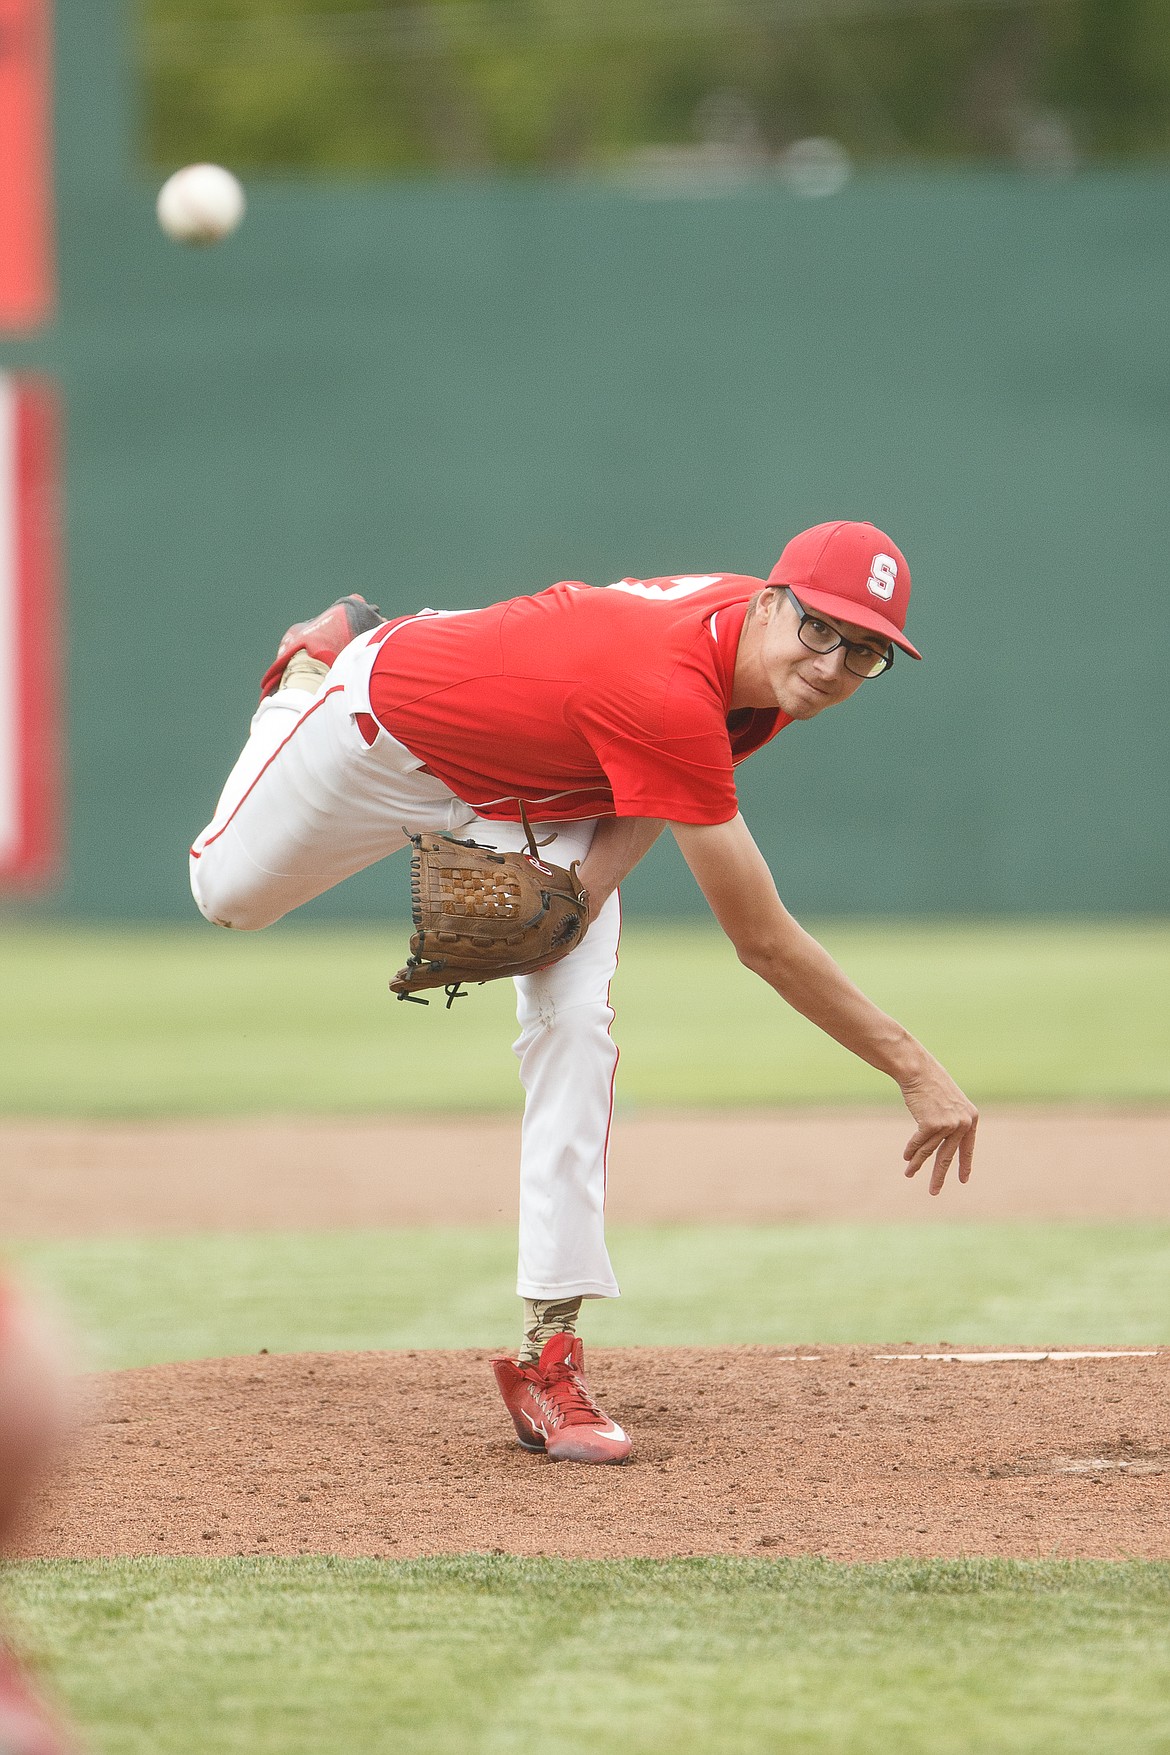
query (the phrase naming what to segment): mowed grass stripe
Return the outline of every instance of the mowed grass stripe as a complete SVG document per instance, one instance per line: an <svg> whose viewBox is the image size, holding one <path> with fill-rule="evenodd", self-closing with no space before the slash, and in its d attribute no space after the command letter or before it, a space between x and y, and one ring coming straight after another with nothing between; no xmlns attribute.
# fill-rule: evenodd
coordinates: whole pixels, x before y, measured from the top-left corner
<svg viewBox="0 0 1170 1755"><path fill-rule="evenodd" d="M947 1342L966 1345L1156 1345L1170 1343L1170 1226L1019 1223L983 1225L854 1225L617 1227L610 1246L625 1296L588 1304L581 1329L589 1344L660 1345ZM503 1227L57 1241L15 1246L9 1254L71 1310L96 1365L118 1368L170 1360L269 1351L498 1346L514 1340L519 1307L514 1297L514 1232Z"/></svg>
<svg viewBox="0 0 1170 1755"><path fill-rule="evenodd" d="M963 1755L1076 1748L1102 1755L1151 1755L1166 1748L1165 1702L1170 1688L1170 1567L1164 1564L901 1562L851 1567L813 1560L572 1563L474 1556L411 1563L287 1561L136 1561L21 1565L7 1579L20 1626L54 1671L62 1694L101 1750L114 1755L319 1755L326 1750L361 1750L367 1755L512 1755L517 1748L620 1749L627 1755L759 1755L782 1748L812 1755Z"/></svg>
<svg viewBox="0 0 1170 1755"><path fill-rule="evenodd" d="M406 927L392 923L345 930L307 930L284 924L256 936L210 929L7 929L0 943L0 1112L9 1114L131 1116L511 1109L521 1100L510 1044L515 1033L510 983L489 984L452 1009L396 1005L386 988L405 946ZM1170 1099L1170 923L827 924L822 938L860 985L920 1036L979 1100L1156 1101ZM621 1101L702 1106L898 1100L891 1083L829 1041L740 966L714 925L656 926L632 922L625 931L615 994Z"/></svg>

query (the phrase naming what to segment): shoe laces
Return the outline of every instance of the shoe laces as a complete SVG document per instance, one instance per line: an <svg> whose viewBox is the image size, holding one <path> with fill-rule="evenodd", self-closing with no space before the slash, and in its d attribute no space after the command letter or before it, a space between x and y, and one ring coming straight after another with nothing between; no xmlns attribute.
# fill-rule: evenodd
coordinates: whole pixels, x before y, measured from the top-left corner
<svg viewBox="0 0 1170 1755"><path fill-rule="evenodd" d="M569 1365L557 1365L539 1379L539 1393L550 1403L560 1423L564 1425L591 1424L604 1420L605 1416L591 1397L584 1381Z"/></svg>

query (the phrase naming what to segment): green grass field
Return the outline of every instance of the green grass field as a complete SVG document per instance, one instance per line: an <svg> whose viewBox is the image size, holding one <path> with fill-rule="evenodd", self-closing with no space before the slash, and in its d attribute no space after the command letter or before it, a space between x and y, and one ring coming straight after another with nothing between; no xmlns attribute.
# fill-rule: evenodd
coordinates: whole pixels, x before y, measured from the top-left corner
<svg viewBox="0 0 1170 1755"><path fill-rule="evenodd" d="M8 1582L26 1638L51 1658L60 1688L105 1755L508 1755L531 1746L576 1754L614 1748L626 1755L752 1755L781 1750L808 1755L1040 1755L1064 1747L1106 1755L1155 1755L1168 1749L1166 1703L1170 1686L1170 1567L1156 1564L909 1562L847 1567L814 1560L573 1563L473 1556L421 1562L155 1560L22 1566Z"/></svg>
<svg viewBox="0 0 1170 1755"><path fill-rule="evenodd" d="M274 1561L136 1560L26 1564L9 1573L3 1594L17 1625L101 1755L505 1754L532 1733L573 1755L616 1739L627 1755L770 1755L775 1748L817 1755L1042 1755L1065 1744L1101 1755L1165 1755L1170 1655L1170 1567L1157 1564L1014 1564L990 1560L843 1567L819 1561L711 1560L582 1564L469 1555L419 1563L339 1562L323 1556ZM906 1340L1145 1343L1170 1340L1170 1227L1019 1224L976 1226L673 1227L619 1229L613 1250L633 1295L589 1308L586 1333L599 1342ZM513 1242L510 1230L93 1240L21 1245L23 1268L55 1289L94 1333L98 1363L117 1365L257 1349L494 1344L508 1339Z"/></svg>
<svg viewBox="0 0 1170 1755"><path fill-rule="evenodd" d="M588 1305L581 1330L588 1341L607 1345L947 1341L959 1344L1170 1344L1170 1225L1002 1224L958 1226L810 1224L791 1227L618 1227L612 1232L612 1255L628 1294ZM8 1252L72 1311L95 1364L110 1368L246 1352L511 1345L520 1307L513 1296L514 1236L510 1228L84 1240L19 1245Z"/></svg>
<svg viewBox="0 0 1170 1755"><path fill-rule="evenodd" d="M819 1561L706 1560L585 1564L480 1556L402 1563L300 1559L23 1564L4 1579L4 1605L102 1755L504 1755L534 1742L574 1754L614 1745L626 1755L1042 1755L1065 1746L1104 1755L1170 1755L1170 1567L1160 1564L912 1562L846 1567ZM517 1105L508 988L487 988L450 1014L395 1006L384 989L403 930L308 932L280 928L254 939L204 931L9 930L0 939L0 1114L123 1116L416 1110L449 1066L453 1105L470 1111ZM1170 1343L1170 1225L1007 1224L617 1227L611 1247L628 1296L589 1308L583 1333L597 1344L880 1342L1152 1344ZM498 1345L512 1338L514 1238L506 1228L21 1242L7 1252L71 1311L95 1365L106 1368L255 1350ZM1167 1101L1170 1095L1170 924L834 927L823 936L857 980L927 1041L981 1100ZM740 969L712 929L630 930L617 985L623 1102L725 1104L896 1100L888 1084L819 1036Z"/></svg>
<svg viewBox="0 0 1170 1755"><path fill-rule="evenodd" d="M0 1113L35 1115L192 1115L282 1111L366 1113L428 1106L468 1110L518 1107L510 984L500 982L475 992L450 1012L395 1003L385 988L406 943L401 925L323 932L279 926L253 938L202 927L149 931L18 929L10 925L0 938ZM1170 923L1028 924L831 926L823 939L864 990L921 1036L980 1101L1062 1100L1166 1101L1170 1095ZM897 1101L890 1083L815 1031L739 965L717 928L701 925L628 928L614 990L623 1059L619 1089L623 1103L698 1105Z"/></svg>

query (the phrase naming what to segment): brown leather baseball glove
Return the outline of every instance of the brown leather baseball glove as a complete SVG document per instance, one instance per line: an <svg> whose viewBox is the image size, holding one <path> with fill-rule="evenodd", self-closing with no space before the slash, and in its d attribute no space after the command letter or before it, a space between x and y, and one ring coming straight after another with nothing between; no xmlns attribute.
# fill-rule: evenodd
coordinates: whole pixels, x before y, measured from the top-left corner
<svg viewBox="0 0 1170 1755"><path fill-rule="evenodd" d="M577 877L577 861L569 870L544 862L526 816L522 813L530 851L504 854L482 844L440 833L411 835L411 881L414 930L410 940L410 958L389 985L401 1000L429 1003L418 998L419 989L444 988L448 1009L464 985L532 973L556 963L581 943L589 924L588 898Z"/></svg>

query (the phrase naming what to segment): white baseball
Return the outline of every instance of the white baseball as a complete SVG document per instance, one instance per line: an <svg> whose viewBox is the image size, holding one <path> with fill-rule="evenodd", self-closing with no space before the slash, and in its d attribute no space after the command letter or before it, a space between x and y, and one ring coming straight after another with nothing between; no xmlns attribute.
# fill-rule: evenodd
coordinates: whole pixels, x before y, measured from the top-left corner
<svg viewBox="0 0 1170 1755"><path fill-rule="evenodd" d="M165 233L178 241L203 244L219 241L236 229L244 215L246 200L241 182L228 169L212 164L192 164L174 173L161 188L156 203L158 222Z"/></svg>

